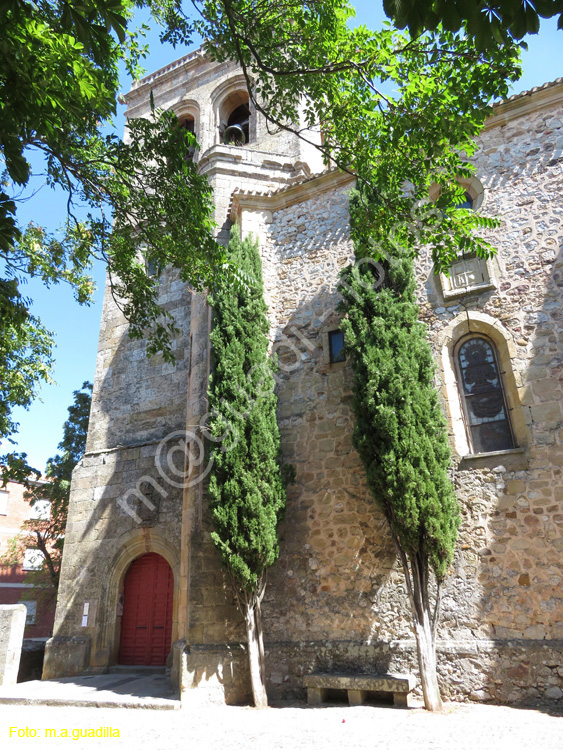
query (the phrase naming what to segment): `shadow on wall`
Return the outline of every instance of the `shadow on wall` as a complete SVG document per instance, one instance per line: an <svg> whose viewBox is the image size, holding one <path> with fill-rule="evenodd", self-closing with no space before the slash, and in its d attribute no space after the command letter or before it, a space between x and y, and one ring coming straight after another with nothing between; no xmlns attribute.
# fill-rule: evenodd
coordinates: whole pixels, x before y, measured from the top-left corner
<svg viewBox="0 0 563 750"><path fill-rule="evenodd" d="M365 486L361 464L351 444L351 370L347 364L328 364L328 331L338 329L337 298L322 288L293 307L276 344L279 360L279 416L284 459L296 467L297 483L289 489L286 517L280 528L281 558L271 571L263 609L268 681L271 696L303 696L302 676L310 671L417 672L406 591L385 522ZM114 428L124 436L137 435L137 425L156 425L143 434L145 444L85 457L76 474L72 502L74 506L64 563L66 569L61 594L65 609L56 631L60 635L88 634L92 639L91 666L101 671L118 660L120 624L119 595L129 564L143 553L154 551L167 557L175 572L176 623L181 599L172 552L180 550L182 488L165 485L154 461L159 441L170 432L184 428L186 368L168 391L166 378L178 370L157 373L157 386L165 411L155 415L152 406L140 416L123 411ZM235 703L249 694L243 624L209 536L210 525L203 495L201 519L192 538L189 559L191 579L186 667L189 686L215 687ZM474 642L464 651L440 656L440 672L446 696L491 688L482 673L498 678L521 666L512 653L499 659L500 650L480 654ZM125 335L117 346L105 384L109 395L103 406L110 419L113 402L135 384L135 357L125 362L130 343ZM138 486L138 495L130 494L125 499L139 520L134 519L118 501ZM556 263L550 289L561 283L561 256ZM89 623L81 630L84 602L91 603ZM455 586L462 577L463 553L458 551ZM491 526L501 545L506 530ZM549 316L557 314L549 296L545 298ZM491 698L506 700L503 686ZM116 376L130 379L116 387ZM111 569L119 560L119 576ZM461 690L457 677L461 671L463 679Z"/></svg>
<svg viewBox="0 0 563 750"><path fill-rule="evenodd" d="M176 365L165 364L161 357L145 358L143 342L129 340L125 319L106 301L100 337L99 365L104 367L102 380L96 383L88 442L88 451L74 471L52 655L47 654L45 676L79 674L87 667L99 672L118 662L123 583L130 564L141 555L152 552L162 555L173 569L175 587L179 587L179 558L182 498L182 487L165 484L155 465L155 454L163 437L185 429L185 405L188 382L190 293L185 284L169 277L163 285L164 306L174 314L181 332L174 344ZM174 629L178 624L178 600L175 596Z"/></svg>
<svg viewBox="0 0 563 750"><path fill-rule="evenodd" d="M490 234L493 243L499 248L497 290L444 302L436 277L426 277L426 288L432 308L441 307L438 317L452 328L457 318L499 321L493 332L477 325L475 331L495 339L512 420L521 454L462 460L454 475L464 517L452 573L445 586L440 638L444 640L439 666L444 696L523 705L535 701L552 702L563 697L563 684L559 672L563 663L563 603L560 592L563 513L561 509L563 486L561 471L561 366L563 359L560 340L563 250L560 198L563 176L563 166L548 138L542 150L534 143L525 159L498 161L498 154L484 155L478 165L484 174L497 174L488 184L488 212L502 217L502 231ZM447 385L450 429L462 412L457 389ZM429 315L435 324L435 309ZM524 138L521 130L514 138ZM448 640L458 641L450 648Z"/></svg>
<svg viewBox="0 0 563 750"><path fill-rule="evenodd" d="M163 556L173 570L174 597L171 652L166 664L174 669L178 648L187 634L190 647L186 652L188 674L175 674L176 682L189 680L224 685L224 691L236 701L248 693L243 664L234 676L232 662L238 660L244 630L225 576L211 542L207 510L195 508L189 513L195 524L187 561L191 574L190 601L189 608L180 581L180 565L188 377L192 354L190 350L190 292L186 290L165 307L187 311L179 322L182 333L175 345L176 365L165 365L160 357L145 359L141 342L129 340L123 320L106 320L101 332L107 353L103 379L97 388L88 452L75 471L63 565L55 643L45 676L72 675L88 670L102 672L120 661L124 583L132 562L151 552ZM208 651L205 661L198 656L197 647ZM202 357L202 352L194 352L194 358Z"/></svg>

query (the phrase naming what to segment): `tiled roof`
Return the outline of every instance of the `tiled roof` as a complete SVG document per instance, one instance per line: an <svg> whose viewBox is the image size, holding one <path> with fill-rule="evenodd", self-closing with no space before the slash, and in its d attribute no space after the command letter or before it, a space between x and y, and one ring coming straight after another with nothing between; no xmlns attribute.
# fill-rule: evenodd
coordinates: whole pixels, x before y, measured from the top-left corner
<svg viewBox="0 0 563 750"><path fill-rule="evenodd" d="M563 83L563 77L560 77L550 82L547 82L543 84L521 92L516 94L514 94L506 99L493 103L493 107L497 107L508 102L512 102L525 97L530 96L535 93L544 90L554 87L559 84Z"/></svg>

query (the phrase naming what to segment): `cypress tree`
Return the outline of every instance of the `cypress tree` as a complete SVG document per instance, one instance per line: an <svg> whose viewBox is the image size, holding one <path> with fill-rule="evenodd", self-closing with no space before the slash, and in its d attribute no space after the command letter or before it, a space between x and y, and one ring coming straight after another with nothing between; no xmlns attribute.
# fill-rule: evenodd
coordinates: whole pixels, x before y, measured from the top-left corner
<svg viewBox="0 0 563 750"><path fill-rule="evenodd" d="M276 417L277 398L274 391L274 366L268 357L268 338L269 324L264 301L261 262L257 243L248 238L241 242L237 226L232 229L228 252L229 259L238 269L239 277L250 282L224 285L213 294L214 321L210 338L213 346L213 364L209 387L210 439L214 444L211 452L212 464L208 492L214 529L212 539L232 580L237 601L246 625L250 671L255 706L267 707L261 615L261 606L266 584L266 570L278 559L279 549L277 527L285 508L286 494L279 462L280 438Z"/></svg>
<svg viewBox="0 0 563 750"><path fill-rule="evenodd" d="M365 468L368 485L374 498L385 514L405 576L415 632L421 680L426 707L433 711L442 707L437 679L435 639L440 607L440 588L453 558L460 518L457 500L447 472L451 457L445 424L434 384L434 365L425 325L418 320L412 255L388 247L384 263L360 263L345 270L342 288L344 318L342 328L354 371L353 407L355 418L353 441ZM366 204L357 193L351 196L351 218L357 254L367 247L360 220ZM431 596L431 573L436 581L435 595Z"/></svg>

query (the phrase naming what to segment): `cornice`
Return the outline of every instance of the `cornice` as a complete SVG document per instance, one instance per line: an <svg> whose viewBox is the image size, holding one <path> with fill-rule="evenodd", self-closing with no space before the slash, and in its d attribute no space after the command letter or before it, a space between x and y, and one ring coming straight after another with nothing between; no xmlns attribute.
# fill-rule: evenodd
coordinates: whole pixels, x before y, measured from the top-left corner
<svg viewBox="0 0 563 750"><path fill-rule="evenodd" d="M505 125L518 118L552 106L563 105L563 77L555 81L514 96L495 105L493 114L485 123L485 130Z"/></svg>
<svg viewBox="0 0 563 750"><path fill-rule="evenodd" d="M203 64L208 63L211 67L190 79L191 85L213 68L213 63L218 67L231 65L236 67L234 63L228 61L220 62L214 60L205 54L203 45L196 50L157 70L141 79L134 81L128 93L120 95L120 101L130 106L136 106L131 103L140 98L144 99L148 91L152 90L157 86L161 86L177 76L180 70L187 74ZM182 77L174 88L185 86L185 77Z"/></svg>
<svg viewBox="0 0 563 750"><path fill-rule="evenodd" d="M233 192L229 209L229 218L235 222L240 210L259 210L277 211L319 196L324 193L338 188L350 185L356 180L354 175L338 170L331 170L314 177L305 179L298 183L285 187L273 192L264 192L252 191L244 192L237 189Z"/></svg>

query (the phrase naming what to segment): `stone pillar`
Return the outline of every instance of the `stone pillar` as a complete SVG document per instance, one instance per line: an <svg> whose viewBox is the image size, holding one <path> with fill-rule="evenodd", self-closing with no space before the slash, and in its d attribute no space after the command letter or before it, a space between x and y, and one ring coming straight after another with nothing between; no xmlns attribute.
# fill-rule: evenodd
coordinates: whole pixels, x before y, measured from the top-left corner
<svg viewBox="0 0 563 750"><path fill-rule="evenodd" d="M206 471L204 456L204 435L200 428L200 422L207 411L207 386L209 371L209 335L210 309L204 294L194 294L191 303L190 330L189 378L187 398L186 425L188 448L193 458L193 465L184 467L189 470L188 479L183 491L179 596L178 615L178 639L173 645L173 657L171 673L172 682L182 694L185 688L187 650L191 641L189 629L190 619L190 599L192 543L194 536L201 532L203 479Z"/></svg>
<svg viewBox="0 0 563 750"><path fill-rule="evenodd" d="M27 611L23 603L14 605L0 605L0 685L11 685L17 683L17 678L21 654Z"/></svg>
<svg viewBox="0 0 563 750"><path fill-rule="evenodd" d="M321 705L324 701L326 697L327 690L323 688L311 687L307 687L307 703L310 705Z"/></svg>
<svg viewBox="0 0 563 750"><path fill-rule="evenodd" d="M357 690L349 689L347 692L349 705L354 706L359 706L364 704L366 699L367 691L363 690Z"/></svg>

